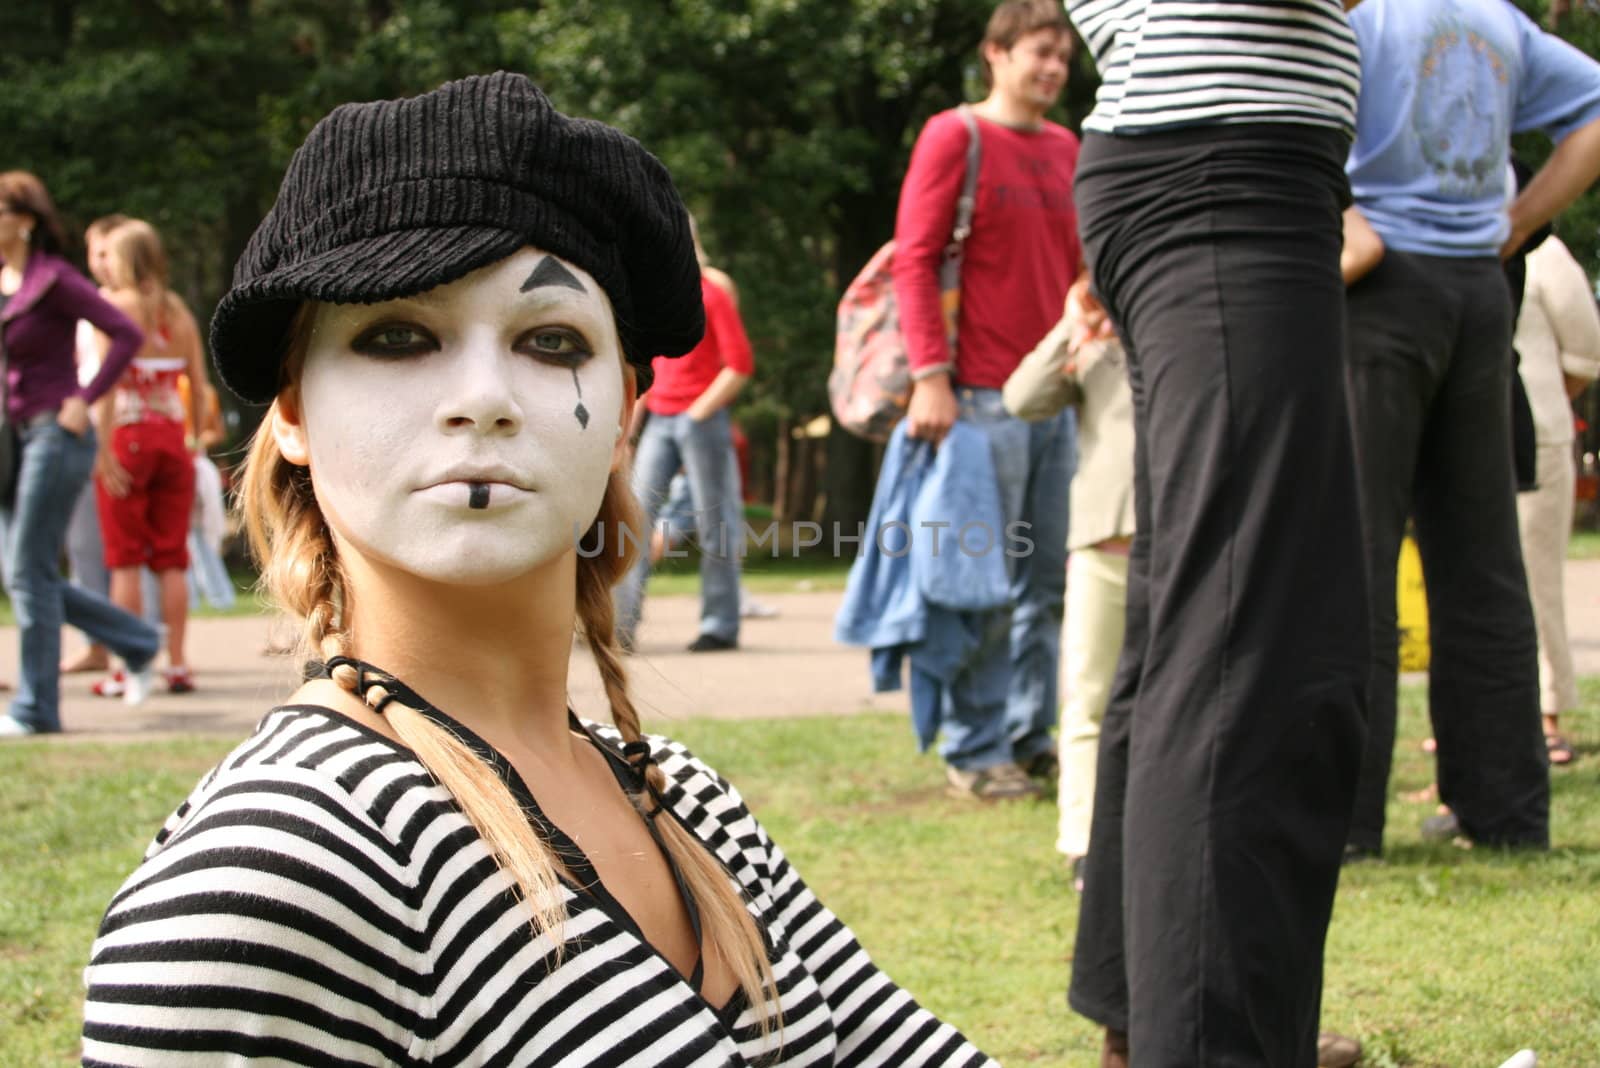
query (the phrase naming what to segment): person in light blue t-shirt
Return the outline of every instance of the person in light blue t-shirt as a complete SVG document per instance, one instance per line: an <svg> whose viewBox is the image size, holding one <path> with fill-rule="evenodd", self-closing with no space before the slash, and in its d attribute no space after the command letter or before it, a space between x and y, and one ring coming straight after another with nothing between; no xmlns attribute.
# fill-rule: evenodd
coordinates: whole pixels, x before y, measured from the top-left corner
<svg viewBox="0 0 1600 1068"><path fill-rule="evenodd" d="M1355 142L1347 166L1357 210L1380 236L1387 253L1349 292L1349 380L1372 592L1373 648L1368 739L1347 856L1377 855L1382 846L1387 785L1395 734L1397 661L1395 574L1405 523L1413 516L1428 585L1432 655L1430 694L1441 796L1453 813L1424 827L1445 837L1459 833L1484 844L1541 848L1548 845L1548 775L1539 715L1535 632L1519 548L1510 424L1512 301L1500 263L1600 175L1600 64L1539 28L1505 0L1368 0L1350 15L1362 54L1362 81ZM1548 163L1515 198L1509 197L1507 158L1512 134L1541 129L1558 143Z"/></svg>

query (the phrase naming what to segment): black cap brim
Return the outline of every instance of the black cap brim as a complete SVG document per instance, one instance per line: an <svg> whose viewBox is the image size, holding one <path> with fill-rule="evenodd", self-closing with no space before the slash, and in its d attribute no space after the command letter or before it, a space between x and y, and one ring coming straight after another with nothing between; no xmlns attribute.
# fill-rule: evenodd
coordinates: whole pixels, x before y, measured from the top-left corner
<svg viewBox="0 0 1600 1068"><path fill-rule="evenodd" d="M281 389L290 324L304 302L372 304L414 295L460 279L477 269L497 262L528 244L524 236L493 227L452 226L401 230L360 239L270 272L228 292L219 304L212 319L210 337L214 362L222 382L240 398L256 405L270 402ZM649 377L648 365L642 369L641 390Z"/></svg>

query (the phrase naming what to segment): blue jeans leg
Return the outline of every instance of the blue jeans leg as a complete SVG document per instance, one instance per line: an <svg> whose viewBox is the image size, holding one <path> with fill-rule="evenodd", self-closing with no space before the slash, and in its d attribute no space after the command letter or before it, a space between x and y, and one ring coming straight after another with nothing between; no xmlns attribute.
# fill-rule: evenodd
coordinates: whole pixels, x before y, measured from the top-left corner
<svg viewBox="0 0 1600 1068"><path fill-rule="evenodd" d="M700 545L701 615L699 633L728 641L737 641L740 621L738 598L739 570L743 547L742 503L739 498L730 417L724 408L699 423L678 415L676 430L693 503Z"/></svg>
<svg viewBox="0 0 1600 1068"><path fill-rule="evenodd" d="M648 533L661 509L673 477L683 463L678 446L671 431L673 417L652 415L645 427L637 447L633 465L632 488L644 514L646 525L646 543L637 562L615 590L616 628L617 639L629 647L633 644L641 614L645 588L651 569L648 552ZM607 544L604 552L621 552L623 546ZM617 531L607 533L608 539L614 533L619 539L625 535Z"/></svg>
<svg viewBox="0 0 1600 1068"><path fill-rule="evenodd" d="M41 731L59 731L59 683L60 627L65 620L140 667L158 650L157 632L100 597L64 582L59 568L70 515L87 481L96 449L92 431L80 438L51 423L25 431L16 494L11 510L4 512L12 601L19 629L20 665L18 688L10 710L14 718Z"/></svg>
<svg viewBox="0 0 1600 1068"><path fill-rule="evenodd" d="M1048 420L1029 424L1028 470L1017 521L1025 524L1032 549L1015 557L1012 586L1013 609L1010 636L1011 677L1006 709L1006 727L1019 763L1053 749L1052 732L1057 722L1060 642L1063 620L1069 508L1068 488L1075 469L1075 414L1069 409Z"/></svg>
<svg viewBox="0 0 1600 1068"><path fill-rule="evenodd" d="M941 730L940 756L951 766L971 772L1013 761L1012 746L1005 729L1005 711L1011 668L1008 652L1009 643L1010 611L1003 609L992 612L965 614L964 625L970 628L976 649L945 690L941 704L940 726Z"/></svg>
<svg viewBox="0 0 1600 1068"><path fill-rule="evenodd" d="M109 572L106 566L98 514L97 499L94 487L86 481L73 508L66 536L66 548L69 574L74 584L104 596L109 594Z"/></svg>
<svg viewBox="0 0 1600 1068"><path fill-rule="evenodd" d="M963 388L958 393L962 419L988 436L1002 512L1009 530L997 532L994 551L1007 552L1012 582L1012 605L975 622L977 647L967 666L951 683L941 721L944 737L940 752L952 766L972 770L1011 760L1027 760L1050 747L1055 720L1060 631L1064 590L1067 491L1073 460L1073 425L1065 415L1037 424L1026 424L1005 412L998 390ZM1013 523L1029 523L1020 533L1031 545L1007 537Z"/></svg>
<svg viewBox="0 0 1600 1068"><path fill-rule="evenodd" d="M191 531L188 541L191 562L190 573L191 607L196 607L200 595L212 608L227 609L234 605L237 595L225 564L217 550L201 536Z"/></svg>

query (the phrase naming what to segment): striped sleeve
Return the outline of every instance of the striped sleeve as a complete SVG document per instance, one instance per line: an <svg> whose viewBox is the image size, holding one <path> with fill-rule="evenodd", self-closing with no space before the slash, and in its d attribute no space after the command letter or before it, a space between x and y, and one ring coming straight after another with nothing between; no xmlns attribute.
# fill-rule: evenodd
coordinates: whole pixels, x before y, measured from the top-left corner
<svg viewBox="0 0 1600 1068"><path fill-rule="evenodd" d="M366 1065L413 1064L430 988L425 931L409 903L417 897L400 850L336 782L311 771L278 765L220 772L202 786L203 800L185 809L176 831L170 823L152 854L112 901L92 949L87 972L83 1058L85 1065L158 1065L216 1064L220 1053L287 1064Z"/></svg>
<svg viewBox="0 0 1600 1068"><path fill-rule="evenodd" d="M803 971L806 984L814 983L818 996L816 1010L826 1016L836 1047L834 1064L862 1068L972 1068L996 1065L956 1029L933 1015L875 965L848 927L816 897L744 803L737 789L678 745L657 739L663 748L657 759L683 792L669 799L676 813L718 855L759 912L775 946L775 970L786 1008L785 1029L790 1031L796 1007L789 1004L788 988L801 985L790 969ZM786 1062L799 1051L786 1047ZM795 1028L797 1035L812 1028Z"/></svg>

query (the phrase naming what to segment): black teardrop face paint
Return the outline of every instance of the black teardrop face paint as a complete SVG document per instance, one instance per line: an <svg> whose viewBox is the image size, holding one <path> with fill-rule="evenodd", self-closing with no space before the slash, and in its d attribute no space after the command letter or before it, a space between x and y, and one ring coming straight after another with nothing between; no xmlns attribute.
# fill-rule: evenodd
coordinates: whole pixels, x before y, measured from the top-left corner
<svg viewBox="0 0 1600 1068"><path fill-rule="evenodd" d="M490 498L490 489L487 483L472 482L469 489L469 508L479 510L487 509Z"/></svg>
<svg viewBox="0 0 1600 1068"><path fill-rule="evenodd" d="M589 412L583 403L581 385L575 367L572 372L574 386L577 394L577 402L573 412L582 430L586 430L589 420Z"/></svg>

